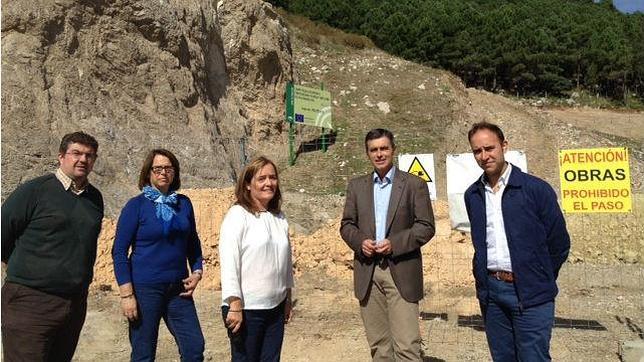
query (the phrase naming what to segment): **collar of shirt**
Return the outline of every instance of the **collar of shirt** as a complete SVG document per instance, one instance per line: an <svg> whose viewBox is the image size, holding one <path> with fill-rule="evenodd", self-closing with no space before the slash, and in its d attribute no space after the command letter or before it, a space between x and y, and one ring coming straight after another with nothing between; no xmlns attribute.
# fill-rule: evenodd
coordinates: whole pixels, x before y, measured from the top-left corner
<svg viewBox="0 0 644 362"><path fill-rule="evenodd" d="M84 192L86 188L88 183L87 183L81 188L78 187L76 183L59 168L58 168L55 173L55 174L57 178L61 183L66 191L71 190L74 194L79 195Z"/></svg>
<svg viewBox="0 0 644 362"><path fill-rule="evenodd" d="M373 172L373 180L374 184L382 188L392 183L392 182L395 172L396 167L392 166L383 179L381 179L376 171Z"/></svg>
<svg viewBox="0 0 644 362"><path fill-rule="evenodd" d="M481 181L484 185L486 190L494 193L504 189L507 184L511 172L512 166L508 161L507 163L507 167L504 173L502 174L497 183L497 190L494 190L487 180L485 173L481 176Z"/></svg>

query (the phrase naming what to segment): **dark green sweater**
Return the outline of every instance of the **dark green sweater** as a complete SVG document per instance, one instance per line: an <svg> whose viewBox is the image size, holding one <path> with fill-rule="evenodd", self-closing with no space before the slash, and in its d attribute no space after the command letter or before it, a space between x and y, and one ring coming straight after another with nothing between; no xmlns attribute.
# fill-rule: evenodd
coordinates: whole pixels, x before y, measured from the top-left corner
<svg viewBox="0 0 644 362"><path fill-rule="evenodd" d="M93 275L93 268L96 257L97 241L100 232L104 209L102 195L92 184L80 195L76 195L70 190L66 190L53 173L32 180L18 187L2 205L1 234L2 262L8 263L7 276L6 280L45 292L60 295L71 295L85 291L91 282Z"/></svg>

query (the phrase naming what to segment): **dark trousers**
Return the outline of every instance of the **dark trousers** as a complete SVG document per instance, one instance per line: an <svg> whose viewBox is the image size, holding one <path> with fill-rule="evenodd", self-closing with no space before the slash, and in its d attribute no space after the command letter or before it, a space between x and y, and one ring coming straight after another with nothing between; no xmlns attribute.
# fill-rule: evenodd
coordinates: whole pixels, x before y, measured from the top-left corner
<svg viewBox="0 0 644 362"><path fill-rule="evenodd" d="M87 305L87 291L71 297L63 297L45 293L35 289L7 281L2 288L1 306L2 310L2 337L4 361L70 361L73 357L81 330L85 320Z"/></svg>
<svg viewBox="0 0 644 362"><path fill-rule="evenodd" d="M238 332L233 335L229 329L228 334L231 345L231 360L235 362L254 362L259 361L263 362L280 361L281 348L284 336L285 301L274 308L265 310L243 310L243 319L242 326ZM222 310L222 315L225 323L229 307L223 305Z"/></svg>
<svg viewBox="0 0 644 362"><path fill-rule="evenodd" d="M498 362L529 361L551 361L549 351L551 333L554 322L554 301L549 302L527 308L520 309L514 284L498 280L493 276L488 276L489 299L487 304L481 304L481 308L488 344L494 361Z"/></svg>
<svg viewBox="0 0 644 362"><path fill-rule="evenodd" d="M203 356L205 344L193 299L189 297L182 297L178 295L184 290L181 282L176 283L166 283L146 285L134 285L135 295L137 300L138 316L137 320L129 324L129 336L132 349L131 361L155 361L160 320L163 319L169 331L173 335L178 346L181 361L203 361Z"/></svg>

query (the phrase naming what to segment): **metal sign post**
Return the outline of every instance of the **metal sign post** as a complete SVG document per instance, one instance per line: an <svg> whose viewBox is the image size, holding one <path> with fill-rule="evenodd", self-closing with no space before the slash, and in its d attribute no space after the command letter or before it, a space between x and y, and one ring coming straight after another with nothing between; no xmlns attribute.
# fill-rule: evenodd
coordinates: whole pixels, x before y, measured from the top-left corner
<svg viewBox="0 0 644 362"><path fill-rule="evenodd" d="M326 152L328 145L328 134L325 129L333 130L332 120L331 103L331 97L330 92L326 91L323 84L320 85L321 89L311 88L288 83L286 91L286 121L289 122L289 164L294 166L295 160L295 124L298 123L305 125L314 126L322 128L321 144L323 152Z"/></svg>
<svg viewBox="0 0 644 362"><path fill-rule="evenodd" d="M294 87L292 83L288 83L286 89L286 120L289 124L289 133L288 137L289 143L289 165L292 166L295 164L295 153L294 149L295 135L294 112Z"/></svg>
<svg viewBox="0 0 644 362"><path fill-rule="evenodd" d="M321 142L322 152L326 153L327 152L328 142L326 129L323 126L321 129ZM320 90L323 91L324 91L325 87L324 88L324 83L320 83Z"/></svg>

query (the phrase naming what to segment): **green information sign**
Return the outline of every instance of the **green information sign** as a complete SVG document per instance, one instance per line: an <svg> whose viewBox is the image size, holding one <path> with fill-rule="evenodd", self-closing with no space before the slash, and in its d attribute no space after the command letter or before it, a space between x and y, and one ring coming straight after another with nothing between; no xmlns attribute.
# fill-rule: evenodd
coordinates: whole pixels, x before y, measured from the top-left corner
<svg viewBox="0 0 644 362"><path fill-rule="evenodd" d="M332 121L331 100L330 92L324 90L295 85L289 83L287 87L287 92L286 96L287 102L287 121L296 124L301 124L331 129L333 129Z"/></svg>

